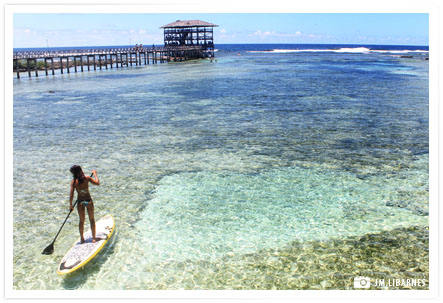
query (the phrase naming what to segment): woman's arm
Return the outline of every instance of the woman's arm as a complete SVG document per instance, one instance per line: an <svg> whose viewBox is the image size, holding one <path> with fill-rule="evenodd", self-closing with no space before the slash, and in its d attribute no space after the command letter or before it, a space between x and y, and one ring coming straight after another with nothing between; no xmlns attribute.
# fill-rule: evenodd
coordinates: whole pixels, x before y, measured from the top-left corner
<svg viewBox="0 0 443 303"><path fill-rule="evenodd" d="M73 209L72 203L74 195L74 180L71 181L70 190L70 211L74 210Z"/></svg>
<svg viewBox="0 0 443 303"><path fill-rule="evenodd" d="M94 179L90 177L88 177L89 181L93 184L96 185L100 185L100 183L99 179L97 175L97 171L95 170L93 170L92 173L94 175Z"/></svg>

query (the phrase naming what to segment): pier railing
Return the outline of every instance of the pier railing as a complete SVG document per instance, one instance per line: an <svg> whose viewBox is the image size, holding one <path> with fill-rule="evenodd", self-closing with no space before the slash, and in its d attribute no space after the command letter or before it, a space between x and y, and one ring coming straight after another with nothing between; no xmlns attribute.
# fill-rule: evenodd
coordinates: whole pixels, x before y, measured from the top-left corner
<svg viewBox="0 0 443 303"><path fill-rule="evenodd" d="M131 47L126 48L94 49L81 49L59 50L49 50L27 51L18 51L13 53L13 59L38 59L58 57L72 57L76 56L99 55L108 55L120 53L134 53L138 52L143 53L181 51L202 50L204 46L200 45L190 45L188 46L177 46L155 47L137 47L139 48Z"/></svg>

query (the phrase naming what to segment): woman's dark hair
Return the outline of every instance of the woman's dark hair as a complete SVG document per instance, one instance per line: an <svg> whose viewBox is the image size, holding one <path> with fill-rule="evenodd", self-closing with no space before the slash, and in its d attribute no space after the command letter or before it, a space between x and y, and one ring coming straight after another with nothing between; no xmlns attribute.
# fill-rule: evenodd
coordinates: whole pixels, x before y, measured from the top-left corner
<svg viewBox="0 0 443 303"><path fill-rule="evenodd" d="M77 165L73 165L70 169L70 171L73 175L74 180L78 179L79 184L83 183L83 182L85 179L85 177L81 167Z"/></svg>

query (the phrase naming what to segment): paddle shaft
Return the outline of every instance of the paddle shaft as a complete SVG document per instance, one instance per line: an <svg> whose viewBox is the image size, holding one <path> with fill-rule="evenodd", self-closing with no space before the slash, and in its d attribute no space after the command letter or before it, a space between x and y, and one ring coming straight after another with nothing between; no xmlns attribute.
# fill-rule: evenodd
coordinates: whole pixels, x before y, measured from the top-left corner
<svg viewBox="0 0 443 303"><path fill-rule="evenodd" d="M73 206L73 207L72 211L71 209L67 216L58 232L55 237L52 243L53 244L58 236L67 220L72 212L76 205L78 200L76 200Z"/></svg>

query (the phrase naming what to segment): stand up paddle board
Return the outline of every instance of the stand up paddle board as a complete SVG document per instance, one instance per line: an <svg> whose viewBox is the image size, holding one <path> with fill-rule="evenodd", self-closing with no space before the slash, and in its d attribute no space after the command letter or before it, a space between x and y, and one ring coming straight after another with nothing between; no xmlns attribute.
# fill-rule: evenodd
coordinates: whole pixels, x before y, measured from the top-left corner
<svg viewBox="0 0 443 303"><path fill-rule="evenodd" d="M111 237L115 228L115 223L113 218L111 215L107 215L96 222L96 238L102 239L92 244L92 231L90 230L83 234L85 241L82 245L80 238L74 244L70 250L66 254L61 261L57 269L57 273L60 275L65 275L73 272L83 267L93 259L102 249Z"/></svg>

